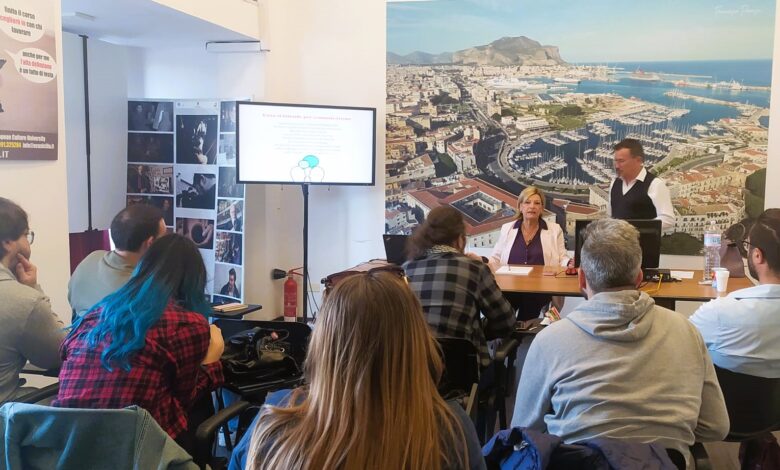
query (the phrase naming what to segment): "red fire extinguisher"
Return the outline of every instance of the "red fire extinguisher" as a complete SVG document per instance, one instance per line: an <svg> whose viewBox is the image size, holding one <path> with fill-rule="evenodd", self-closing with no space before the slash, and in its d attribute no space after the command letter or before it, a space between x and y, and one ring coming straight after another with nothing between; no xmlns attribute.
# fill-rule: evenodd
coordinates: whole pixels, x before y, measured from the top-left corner
<svg viewBox="0 0 780 470"><path fill-rule="evenodd" d="M285 321L296 321L297 314L298 284L292 275L301 275L296 269L292 269L287 272L287 279L284 284L284 293L283 297L284 305L284 317Z"/></svg>

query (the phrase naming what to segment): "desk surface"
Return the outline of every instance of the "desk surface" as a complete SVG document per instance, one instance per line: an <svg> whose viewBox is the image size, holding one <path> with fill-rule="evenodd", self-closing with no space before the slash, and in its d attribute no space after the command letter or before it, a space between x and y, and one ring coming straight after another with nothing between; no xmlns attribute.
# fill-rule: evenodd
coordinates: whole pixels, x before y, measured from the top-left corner
<svg viewBox="0 0 780 470"><path fill-rule="evenodd" d="M538 293L565 296L582 296L578 283L577 276L567 276L562 273L557 276L544 276L544 266L533 266L532 272L524 276L519 275L499 274L495 276L498 284L502 291L524 293ZM672 282L662 283L659 290L655 291L658 283L649 283L641 289L648 292L652 297L659 299L667 299L675 301L707 301L719 297L715 289L708 285L701 285L697 282L702 279L702 270L695 270L693 279L684 279L679 282ZM731 278L728 282L728 292L753 286L748 277L743 278Z"/></svg>
<svg viewBox="0 0 780 470"><path fill-rule="evenodd" d="M243 316L255 311L262 309L262 306L258 304L246 304L247 306L241 309L224 312L213 311L212 315L214 318L233 319L241 319Z"/></svg>

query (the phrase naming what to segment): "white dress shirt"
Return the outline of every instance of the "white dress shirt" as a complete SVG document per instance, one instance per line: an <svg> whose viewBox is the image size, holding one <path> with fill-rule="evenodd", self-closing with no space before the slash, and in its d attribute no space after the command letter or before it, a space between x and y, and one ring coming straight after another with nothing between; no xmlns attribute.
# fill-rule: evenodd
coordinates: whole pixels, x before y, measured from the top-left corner
<svg viewBox="0 0 780 470"><path fill-rule="evenodd" d="M670 192L664 181L657 176L650 184L648 188L648 195L652 201L657 213L656 220L661 220L662 224L662 230L664 233L671 232L674 227L675 223L674 209L672 204ZM635 185L636 181L644 181L648 173L644 166L635 179L629 183L621 178L619 179L622 183L622 193L624 195ZM607 213L611 218L611 200L607 207ZM613 182L613 185L618 183Z"/></svg>
<svg viewBox="0 0 780 470"><path fill-rule="evenodd" d="M769 378L780 378L780 284L764 284L758 286L737 290L724 297L713 300L703 305L690 317L690 321L699 329L714 362L717 366L739 373Z"/></svg>

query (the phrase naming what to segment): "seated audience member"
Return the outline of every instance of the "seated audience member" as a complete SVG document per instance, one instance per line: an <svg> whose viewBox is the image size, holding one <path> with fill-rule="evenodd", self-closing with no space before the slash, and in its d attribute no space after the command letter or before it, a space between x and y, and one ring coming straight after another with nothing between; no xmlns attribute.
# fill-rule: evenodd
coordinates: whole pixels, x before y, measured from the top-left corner
<svg viewBox="0 0 780 470"><path fill-rule="evenodd" d="M161 210L156 207L145 204L136 204L122 210L113 219L111 225L111 237L115 246L115 251L97 250L89 254L76 268L69 283L68 299L76 317L81 316L106 296L114 292L127 282L140 259L155 239L166 234L166 228Z"/></svg>
<svg viewBox="0 0 780 470"><path fill-rule="evenodd" d="M715 364L719 367L750 375L769 378L780 378L780 209L768 209L757 218L744 243L748 259L748 266L751 276L759 282L758 286L737 290L724 297L713 300L703 305L690 317L690 321L699 329Z"/></svg>
<svg viewBox="0 0 780 470"><path fill-rule="evenodd" d="M211 309L204 296L207 273L199 252L191 241L179 235L171 234L160 238L146 251L129 281L78 320L63 343L59 393L52 405L71 408L120 408L135 404L149 411L163 429L186 449L191 449L188 416L196 400L224 382L220 359L224 346L220 330L207 322Z"/></svg>
<svg viewBox="0 0 780 470"><path fill-rule="evenodd" d="M313 332L304 368L307 386L292 392L282 406L265 406L233 453L230 469L432 469L485 469L475 430L464 410L454 402L445 402L436 389L444 365L436 343L426 326L419 302L400 277L386 272L373 272L354 275L340 282L326 299Z"/></svg>
<svg viewBox="0 0 780 470"><path fill-rule="evenodd" d="M486 340L505 337L512 331L515 321L515 316L512 307L502 294L488 265L476 257L463 254L466 243L465 223L460 212L449 206L441 206L431 210L426 219L414 232L409 241L409 260L404 266L410 286L420 299L426 320L437 336L464 338L472 342L479 351L480 364L483 369L491 365ZM484 328L479 313L486 317Z"/></svg>
<svg viewBox="0 0 780 470"><path fill-rule="evenodd" d="M531 344L518 388L512 426L527 427L559 436L568 444L601 436L643 443L656 443L689 456L689 446L695 442L720 441L729 431L729 419L713 365L700 335L684 316L654 304L654 300L636 287L642 279L639 234L628 222L611 218L592 222L586 230L578 282L587 299L562 320L554 323L539 333Z"/></svg>
<svg viewBox="0 0 780 470"><path fill-rule="evenodd" d="M545 199L543 192L534 186L528 186L518 196L516 220L502 225L499 238L490 257L490 266L494 271L503 265L515 264L565 267L573 265L573 259L568 256L565 246L563 231L557 223L542 220ZM538 317L541 312L547 308L553 298L549 295L537 294L514 294L506 296L518 312L518 319L525 320ZM557 307L562 308L563 298L555 298Z"/></svg>
<svg viewBox="0 0 780 470"><path fill-rule="evenodd" d="M0 325L0 403L17 398L33 389L20 387L19 373L28 360L36 366L48 369L60 366L59 348L65 336L64 325L52 311L50 302L37 283L37 268L30 261L34 233L29 230L28 216L22 208L10 200L0 197Z"/></svg>

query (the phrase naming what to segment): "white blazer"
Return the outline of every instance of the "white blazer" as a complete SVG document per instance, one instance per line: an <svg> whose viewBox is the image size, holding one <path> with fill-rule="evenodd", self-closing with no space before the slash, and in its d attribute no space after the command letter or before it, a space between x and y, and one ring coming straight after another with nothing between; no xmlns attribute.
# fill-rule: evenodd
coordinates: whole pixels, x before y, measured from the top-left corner
<svg viewBox="0 0 780 470"><path fill-rule="evenodd" d="M565 247L563 232L560 226L556 223L547 223L547 229L541 229L540 237L543 251L544 261L546 266L566 266L570 259ZM494 271L500 267L508 264L508 259L510 255L511 249L520 230L514 227L517 221L515 220L507 223L502 226L500 236L489 259L490 268Z"/></svg>

